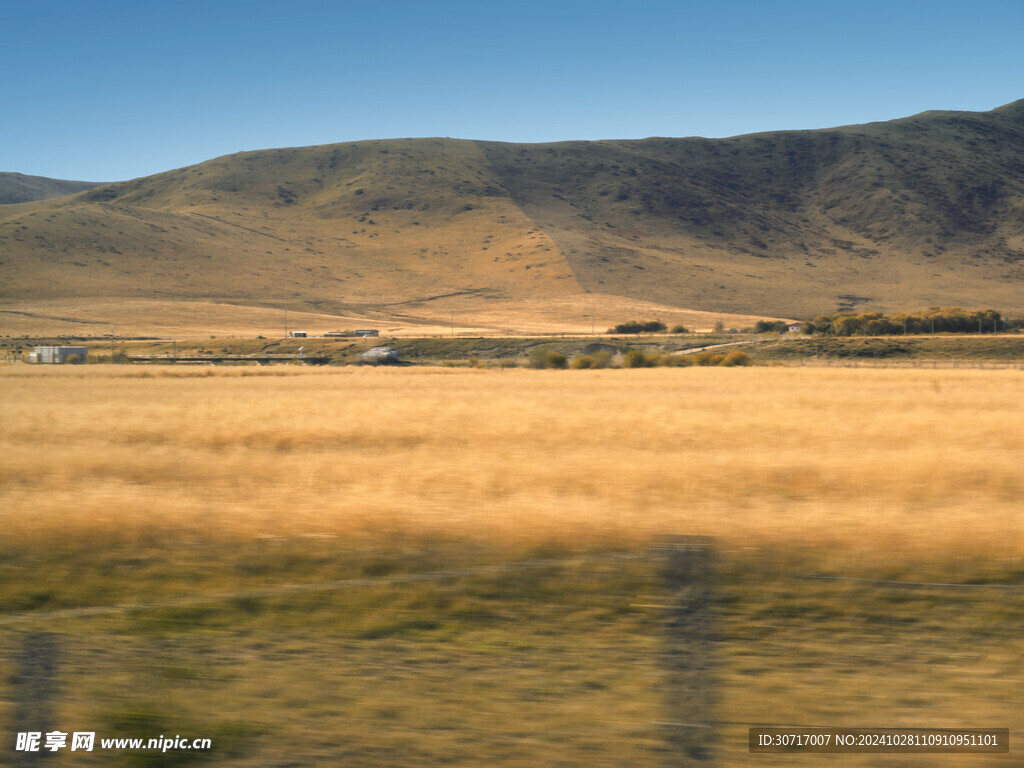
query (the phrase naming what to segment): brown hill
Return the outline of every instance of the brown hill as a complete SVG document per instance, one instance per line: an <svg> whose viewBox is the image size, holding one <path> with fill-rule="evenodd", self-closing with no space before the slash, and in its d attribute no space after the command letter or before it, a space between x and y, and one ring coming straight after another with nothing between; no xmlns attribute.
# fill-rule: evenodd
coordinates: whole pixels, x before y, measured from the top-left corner
<svg viewBox="0 0 1024 768"><path fill-rule="evenodd" d="M65 196L100 185L101 183L52 179L44 177L30 176L18 173L0 172L0 205L28 202Z"/></svg>
<svg viewBox="0 0 1024 768"><path fill-rule="evenodd" d="M0 207L0 299L7 303L85 302L103 298L281 307L407 323L453 321L501 328L501 308L558 306L571 326L605 325L630 307L669 318L670 307L749 315L792 317L849 307L895 310L949 303L1024 312L1024 100L987 113L932 112L889 122L813 131L776 132L717 140L691 138L522 145L440 139L391 140L242 153L142 179L98 187L72 197Z"/></svg>

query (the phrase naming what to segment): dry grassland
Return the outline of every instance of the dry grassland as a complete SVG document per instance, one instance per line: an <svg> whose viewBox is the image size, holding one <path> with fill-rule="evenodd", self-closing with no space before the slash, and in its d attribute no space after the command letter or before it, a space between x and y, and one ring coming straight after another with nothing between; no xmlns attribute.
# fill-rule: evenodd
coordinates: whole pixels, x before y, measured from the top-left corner
<svg viewBox="0 0 1024 768"><path fill-rule="evenodd" d="M517 548L554 540L579 546L636 545L666 533L710 533L735 546L814 545L823 557L858 560L871 567L909 558L977 557L979 562L1002 563L1022 550L1019 502L1024 486L1024 426L1018 405L1024 384L1019 371L675 370L569 372L420 370L29 368L0 368L2 421L0 470L5 533L26 542L72 530L91 533L163 531L202 538L312 535L373 537L404 529L491 538Z"/></svg>
<svg viewBox="0 0 1024 768"><path fill-rule="evenodd" d="M214 738L213 763L228 766L652 766L664 764L664 666L663 586L654 560L589 561L507 573L410 582L402 574L534 558L617 552L638 554L664 534L712 534L720 540L715 676L720 766L764 765L765 757L746 753L747 723L1009 728L1020 732L1021 593L992 589L888 589L869 584L799 579L801 574L1009 583L1021 582L1024 426L1018 405L1024 380L1020 371L715 368L573 371L406 369L0 367L0 591L0 721L12 718L10 666L23 628L60 632L65 647L61 723L110 736L175 734ZM847 765L1021 765L1013 753L986 757L861 755L842 758ZM361 588L255 594L253 590L352 578L385 577ZM122 604L151 606L141 611L48 618L56 610ZM125 753L118 765L176 765L177 754L156 762ZM110 765L110 755L76 755L75 766ZM825 764L819 757L782 756L788 766ZM205 602L194 598L225 592L236 597Z"/></svg>

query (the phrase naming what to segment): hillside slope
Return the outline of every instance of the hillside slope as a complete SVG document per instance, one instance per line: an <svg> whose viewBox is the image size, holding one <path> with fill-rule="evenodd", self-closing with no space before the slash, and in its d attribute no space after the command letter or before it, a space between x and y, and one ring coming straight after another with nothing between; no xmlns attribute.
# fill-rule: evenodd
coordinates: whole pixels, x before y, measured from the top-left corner
<svg viewBox="0 0 1024 768"><path fill-rule="evenodd" d="M709 311L791 317L855 307L891 310L941 304L996 307L1012 312L1024 312L1024 100L987 113L930 112L889 122L811 131L769 133L716 140L692 138L521 145L442 139L390 140L241 153L134 181L101 186L69 197L0 207L0 301L15 302L120 297L166 301L198 300L392 316L418 313L447 318L455 299L475 305L562 297L613 297Z"/></svg>
<svg viewBox="0 0 1024 768"><path fill-rule="evenodd" d="M0 205L28 202L65 196L100 185L95 182L74 181L54 179L8 172L0 172Z"/></svg>
<svg viewBox="0 0 1024 768"><path fill-rule="evenodd" d="M615 291L712 310L803 314L858 305L891 309L946 303L1023 308L1021 260L1024 256L1024 101L987 113L929 113L897 121L816 131L782 132L723 139L651 139L635 142L574 143L543 146L485 145L489 159L517 203L564 250L582 286L594 290L612 285Z"/></svg>

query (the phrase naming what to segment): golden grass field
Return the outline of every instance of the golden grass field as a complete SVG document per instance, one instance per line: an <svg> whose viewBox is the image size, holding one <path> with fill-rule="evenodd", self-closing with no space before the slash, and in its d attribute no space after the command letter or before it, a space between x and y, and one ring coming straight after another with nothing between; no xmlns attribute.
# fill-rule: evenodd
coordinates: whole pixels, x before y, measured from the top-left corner
<svg viewBox="0 0 1024 768"><path fill-rule="evenodd" d="M812 545L834 557L866 557L870 568L919 556L978 554L994 565L1022 550L1019 503L1024 487L1020 460L1024 437L1018 406L1024 382L1019 371L883 371L782 369L553 372L436 369L170 368L77 367L58 368L0 367L5 530L31 539L63 528L188 531L203 536L379 535L393 527L499 538L513 546L551 540L603 545L642 542L669 532L711 534L736 547L781 542Z"/></svg>
<svg viewBox="0 0 1024 768"><path fill-rule="evenodd" d="M506 577L476 576L274 596L244 594L262 588L521 560L613 552L640 553L665 534L705 534L717 537L721 572L720 719L735 722L1006 727L1021 731L1021 591L896 589L791 578L807 574L955 582L1020 583L1024 570L1020 498L1024 489L1024 374L1017 370L867 370L771 367L566 371L452 369L34 367L0 366L1 657L10 657L23 629L61 632L70 650L62 712L102 729L209 730L232 749L213 759L218 765L660 765L659 583L652 562L569 564ZM864 755L843 760L860 765L1023 765L1018 751L998 757ZM746 725L723 726L721 765L762 765L765 757L746 754ZM48 612L79 607L142 604L152 608L92 617L47 617ZM238 592L234 599L184 606L175 600ZM824 764L819 755L787 764Z"/></svg>

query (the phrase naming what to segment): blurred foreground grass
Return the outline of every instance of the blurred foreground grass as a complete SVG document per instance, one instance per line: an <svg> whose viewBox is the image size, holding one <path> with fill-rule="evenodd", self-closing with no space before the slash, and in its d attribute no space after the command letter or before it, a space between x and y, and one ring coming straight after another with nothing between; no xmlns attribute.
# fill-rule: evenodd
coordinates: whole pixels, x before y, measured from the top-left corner
<svg viewBox="0 0 1024 768"><path fill-rule="evenodd" d="M500 563L501 555L434 540L429 557L414 550L379 558L311 542L290 548L288 560L322 570L326 558L338 560L337 571L372 581L349 588L239 595L219 600L158 604L96 616L47 618L46 613L0 627L6 721L12 714L12 663L25 632L43 630L60 634L60 689L53 726L114 736L213 738L211 753L62 753L57 765L181 765L184 757L229 766L323 765L384 766L477 765L652 766L665 764L666 648L687 638L671 636L663 622L669 605L659 556L639 550L637 559L580 558L524 569L403 581L408 566ZM834 582L793 578L788 557L726 550L717 564L714 667L719 766L760 765L765 756L746 754L747 724L1023 728L1020 706L1023 608L1020 595L996 589L901 588L861 582ZM843 756L850 765L1017 765L1013 754L990 756ZM223 556L221 569L251 568L254 558ZM166 577L180 580L175 551L167 547ZM823 757L787 758L787 764L819 764Z"/></svg>
<svg viewBox="0 0 1024 768"><path fill-rule="evenodd" d="M666 590L652 545L662 534L709 533L718 539L715 670L721 765L761 765L766 757L746 754L747 723L1008 728L1021 732L1022 591L912 587L799 578L814 574L948 582L1022 584L1019 371L665 370L561 372L393 371L157 371L93 367L70 370L0 369L0 647L2 720L12 734L16 649L30 630L58 633L62 652L56 728L119 736L214 738L211 753L58 753L55 765L181 765L188 759L226 766L663 765L667 643ZM1015 752L993 756L844 756L855 765L1021 765ZM493 572L466 569L562 558L567 562ZM144 606L89 615L58 612L118 606ZM822 757L785 757L786 764L821 764ZM422 581L408 575L440 571L451 574Z"/></svg>

